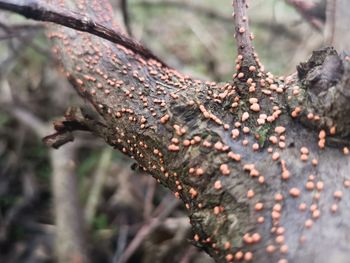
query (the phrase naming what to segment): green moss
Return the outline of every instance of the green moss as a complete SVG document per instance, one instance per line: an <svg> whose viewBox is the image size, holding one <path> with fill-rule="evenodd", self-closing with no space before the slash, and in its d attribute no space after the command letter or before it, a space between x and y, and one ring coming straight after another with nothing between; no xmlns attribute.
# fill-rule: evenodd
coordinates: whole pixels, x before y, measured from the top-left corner
<svg viewBox="0 0 350 263"><path fill-rule="evenodd" d="M108 228L108 219L106 214L100 214L96 216L93 220L92 224L94 229L99 230Z"/></svg>
<svg viewBox="0 0 350 263"><path fill-rule="evenodd" d="M10 118L9 116L5 114L0 112L0 127L1 127L5 126L10 119Z"/></svg>
<svg viewBox="0 0 350 263"><path fill-rule="evenodd" d="M257 128L256 132L259 136L258 142L261 149L263 147L265 143L269 136L269 132L271 129L271 125L267 124L264 125Z"/></svg>
<svg viewBox="0 0 350 263"><path fill-rule="evenodd" d="M79 180L81 180L86 176L90 174L91 172L96 166L98 162L100 157L100 153L96 151L92 151L94 152L90 152L79 165L77 171L78 176Z"/></svg>

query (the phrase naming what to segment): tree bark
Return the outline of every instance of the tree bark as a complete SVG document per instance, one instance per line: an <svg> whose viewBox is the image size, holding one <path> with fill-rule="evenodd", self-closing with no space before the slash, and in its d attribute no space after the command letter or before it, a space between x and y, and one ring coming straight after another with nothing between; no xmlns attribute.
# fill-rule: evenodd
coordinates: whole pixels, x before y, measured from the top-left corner
<svg viewBox="0 0 350 263"><path fill-rule="evenodd" d="M58 133L70 131L76 127L88 129L105 140L108 144L133 158L143 170L147 171L160 183L167 187L186 204L194 233L193 243L207 251L217 262L229 262L241 260L259 262L348 262L350 226L350 180L350 164L348 154L350 125L349 110L349 57L340 57L332 48L316 52L309 60L298 67L298 75L279 79L261 70L253 79L245 81L236 79L232 82L224 83L205 82L188 77L152 58L147 58L136 49L132 50L93 35L58 26L50 25L49 37L53 40L52 50L61 60L66 74L79 94L94 106L100 117L97 121L76 111L71 111L63 122L56 126ZM94 21L112 29L118 34L122 34L113 22L112 10L106 0L92 0L70 1L53 1L80 14L85 14Z"/></svg>

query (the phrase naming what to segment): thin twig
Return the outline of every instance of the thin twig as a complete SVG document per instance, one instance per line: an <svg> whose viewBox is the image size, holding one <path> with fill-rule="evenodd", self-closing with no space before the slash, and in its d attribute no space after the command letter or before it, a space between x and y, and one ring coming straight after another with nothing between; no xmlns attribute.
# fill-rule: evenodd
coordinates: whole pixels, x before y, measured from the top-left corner
<svg viewBox="0 0 350 263"><path fill-rule="evenodd" d="M336 28L335 30L336 24L336 7L337 1L335 0L327 0L327 7L326 12L327 20L325 34L325 40L326 44L330 46L334 45L335 34Z"/></svg>
<svg viewBox="0 0 350 263"><path fill-rule="evenodd" d="M239 70L242 73L241 78L245 80L246 78L251 77L258 68L258 64L255 58L254 52L254 48L252 42L253 38L249 30L248 19L247 14L247 10L248 4L247 6L246 0L233 0L232 4L234 9L234 13L233 15L234 19L235 33L235 37L237 45L239 58L240 61Z"/></svg>
<svg viewBox="0 0 350 263"><path fill-rule="evenodd" d="M121 11L123 19L124 24L126 29L129 36L133 36L130 22L130 18L128 6L128 1L126 0L120 0L121 4Z"/></svg>
<svg viewBox="0 0 350 263"><path fill-rule="evenodd" d="M36 0L25 1L13 0L0 0L0 9L6 10L20 14L28 18L41 21L51 22L75 29L79 31L87 32L108 40L114 43L121 45L146 58L156 60L165 66L167 65L163 62L150 51L137 42L129 38L121 33L96 22L90 18L60 7L58 6L53 6L47 3L43 4Z"/></svg>
<svg viewBox="0 0 350 263"><path fill-rule="evenodd" d="M118 263L125 263L133 254L140 245L145 238L152 232L164 221L166 217L170 215L173 210L178 206L179 202L177 199L172 199L174 200L170 201L160 214L156 217L151 220L148 224L143 225L139 231L137 233L124 252Z"/></svg>
<svg viewBox="0 0 350 263"><path fill-rule="evenodd" d="M321 2L317 3L308 1L294 0L286 0L287 3L295 8L308 23L315 29L320 32L322 31L325 20L325 14L326 10L325 9L325 5Z"/></svg>
<svg viewBox="0 0 350 263"><path fill-rule="evenodd" d="M108 147L102 152L102 154L98 166L93 178L92 185L87 202L86 201L85 216L86 222L91 223L95 215L100 198L104 182L107 174L107 170L109 167L111 162L112 154L112 148Z"/></svg>
<svg viewBox="0 0 350 263"><path fill-rule="evenodd" d="M129 231L129 226L127 225L123 225L119 228L120 230L118 234L118 245L115 253L113 257L113 263L115 263L119 262L127 243L127 239Z"/></svg>
<svg viewBox="0 0 350 263"><path fill-rule="evenodd" d="M153 208L153 200L156 188L156 181L152 178L148 177L147 188L144 204L144 211L143 216L145 219L149 219Z"/></svg>

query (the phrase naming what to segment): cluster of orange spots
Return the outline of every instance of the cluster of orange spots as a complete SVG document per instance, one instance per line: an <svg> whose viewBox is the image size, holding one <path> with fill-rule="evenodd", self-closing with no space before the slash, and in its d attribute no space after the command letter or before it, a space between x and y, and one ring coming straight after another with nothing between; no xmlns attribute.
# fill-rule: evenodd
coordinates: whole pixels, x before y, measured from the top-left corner
<svg viewBox="0 0 350 263"><path fill-rule="evenodd" d="M218 190L222 189L222 184L220 180L217 180L216 182L215 180L214 187L217 191Z"/></svg>
<svg viewBox="0 0 350 263"><path fill-rule="evenodd" d="M350 180L348 179L344 180L344 184L343 182L344 187L349 188L350 188Z"/></svg>
<svg viewBox="0 0 350 263"><path fill-rule="evenodd" d="M178 126L180 125L174 124L173 127L174 128L177 135L180 136L184 135L186 133L186 129L183 127Z"/></svg>
<svg viewBox="0 0 350 263"><path fill-rule="evenodd" d="M239 33L243 34L243 33L247 32L246 31L244 27L240 27L239 29Z"/></svg>
<svg viewBox="0 0 350 263"><path fill-rule="evenodd" d="M255 196L255 192L251 189L250 188L247 192L247 198L250 199L254 197Z"/></svg>
<svg viewBox="0 0 350 263"><path fill-rule="evenodd" d="M294 187L289 190L289 194L293 197L299 197L300 195L300 189L299 189L295 187Z"/></svg>
<svg viewBox="0 0 350 263"><path fill-rule="evenodd" d="M272 208L271 216L273 225L271 229L271 233L275 235L275 239L274 240L275 244L270 244L266 247L266 251L268 254L272 254L278 251L282 254L284 254L288 253L288 247L285 243L285 228L281 226L280 225L280 221L282 210L282 204L280 203L284 198L282 194L277 192L274 196L275 203ZM284 259L280 259L280 261L282 260L286 260Z"/></svg>
<svg viewBox="0 0 350 263"><path fill-rule="evenodd" d="M202 176L204 173L204 169L199 167L200 168L190 168L189 170L189 174L193 174L197 176Z"/></svg>
<svg viewBox="0 0 350 263"><path fill-rule="evenodd" d="M315 185L313 181L307 181L305 185L305 188L309 191L313 191L315 187Z"/></svg>
<svg viewBox="0 0 350 263"><path fill-rule="evenodd" d="M204 118L213 120L213 121L219 125L223 125L223 123L218 117L211 113L207 110L206 109L204 105L200 104L199 107L199 108L202 113L204 117Z"/></svg>
<svg viewBox="0 0 350 263"><path fill-rule="evenodd" d="M233 139L235 139L239 137L240 133L239 129L234 129L231 131L231 135Z"/></svg>
<svg viewBox="0 0 350 263"><path fill-rule="evenodd" d="M171 144L168 146L168 150L172 152L178 152L180 149L181 148L177 145L175 144Z"/></svg>
<svg viewBox="0 0 350 263"><path fill-rule="evenodd" d="M215 206L213 210L214 214L217 215L223 212L224 211L224 207L222 206Z"/></svg>
<svg viewBox="0 0 350 263"><path fill-rule="evenodd" d="M235 153L231 151L229 152L228 152L227 156L231 159L238 162L239 161L241 160L241 156L240 155Z"/></svg>
<svg viewBox="0 0 350 263"><path fill-rule="evenodd" d="M194 145L199 144L202 140L203 139L199 136L195 136L191 139L186 139L183 141L183 145L186 147L191 146L189 145Z"/></svg>
<svg viewBox="0 0 350 263"><path fill-rule="evenodd" d="M305 147L301 147L300 152L301 154L300 159L303 161L307 161L308 159L309 154L309 150Z"/></svg>
<svg viewBox="0 0 350 263"><path fill-rule="evenodd" d="M225 145L219 141L214 144L214 148L218 151L225 152L229 150L230 148L229 146Z"/></svg>
<svg viewBox="0 0 350 263"><path fill-rule="evenodd" d="M318 181L316 184L316 189L319 191L323 191L324 187L324 182L322 181Z"/></svg>
<svg viewBox="0 0 350 263"><path fill-rule="evenodd" d="M265 178L262 174L261 176L260 173L256 168L254 164L247 164L243 165L243 171L248 171L250 176L254 178L254 177L256 178L257 176L259 184L264 184L265 182Z"/></svg>
<svg viewBox="0 0 350 263"><path fill-rule="evenodd" d="M229 243L228 241L224 243L224 248L225 250L229 250L232 246L230 242Z"/></svg>
<svg viewBox="0 0 350 263"><path fill-rule="evenodd" d="M200 239L199 235L197 234L195 234L193 238L197 243Z"/></svg>
<svg viewBox="0 0 350 263"><path fill-rule="evenodd" d="M176 180L175 183L177 187L177 190L181 191L183 188L181 185L180 181L178 180Z"/></svg>
<svg viewBox="0 0 350 263"><path fill-rule="evenodd" d="M249 90L248 88L249 93L254 93L256 90L256 85L257 85L255 82L254 83L252 78L248 78L246 82L249 86ZM255 71L250 71L253 72Z"/></svg>
<svg viewBox="0 0 350 263"><path fill-rule="evenodd" d="M294 107L296 108L291 112L291 116L294 118L298 117L299 113L301 112L301 108L297 106L298 107Z"/></svg>
<svg viewBox="0 0 350 263"><path fill-rule="evenodd" d="M292 89L292 93L295 97L296 96L300 94L300 87L296 85L297 86L293 86Z"/></svg>
<svg viewBox="0 0 350 263"><path fill-rule="evenodd" d="M266 119L268 122L272 122L274 119L274 117L272 116L268 116L265 114L260 114L257 120L257 124L260 125L262 125L266 123Z"/></svg>
<svg viewBox="0 0 350 263"><path fill-rule="evenodd" d="M257 243L261 241L261 235L259 233L255 233L251 234L247 233L243 235L243 241L248 244L252 244Z"/></svg>
<svg viewBox="0 0 350 263"><path fill-rule="evenodd" d="M215 93L215 90L208 90L207 92L209 96L209 98L212 98L215 102L222 103L222 99L223 100L228 97L230 97L236 93L235 87L230 85L231 84L227 83L225 85L218 87L218 89L219 93Z"/></svg>
<svg viewBox="0 0 350 263"><path fill-rule="evenodd" d="M246 126L245 125L242 129L243 133L248 134L250 132L250 128Z"/></svg>
<svg viewBox="0 0 350 263"><path fill-rule="evenodd" d="M319 138L318 145L320 149L324 149L326 140L326 132L323 130L322 129L319 133Z"/></svg>
<svg viewBox="0 0 350 263"><path fill-rule="evenodd" d="M279 135L283 134L286 130L286 128L282 126L279 126L275 127L275 132Z"/></svg>
<svg viewBox="0 0 350 263"><path fill-rule="evenodd" d="M343 195L343 192L339 190L338 190L333 193L333 196L336 202L338 202L342 199ZM338 212L339 207L337 203L333 203L330 208L330 210L333 214ZM350 184L347 179L346 181L345 179L344 184L344 185L347 189L349 187L346 185L350 185Z"/></svg>
<svg viewBox="0 0 350 263"><path fill-rule="evenodd" d="M273 245L268 245L266 248L266 252L270 254L272 254L276 251L276 247Z"/></svg>
<svg viewBox="0 0 350 263"><path fill-rule="evenodd" d="M259 112L260 110L260 106L258 102L258 99L256 98L250 98L249 101L250 105L251 103L250 109L254 112Z"/></svg>
<svg viewBox="0 0 350 263"><path fill-rule="evenodd" d="M252 145L252 149L255 151L259 150L259 144L258 143L255 143Z"/></svg>
<svg viewBox="0 0 350 263"><path fill-rule="evenodd" d="M241 118L242 122L244 122L249 119L249 113L247 112L245 112L243 113Z"/></svg>
<svg viewBox="0 0 350 263"><path fill-rule="evenodd" d="M338 190L336 191L335 191L333 195L335 197L333 198L340 199L344 196L343 195L342 191Z"/></svg>
<svg viewBox="0 0 350 263"><path fill-rule="evenodd" d="M189 192L191 196L192 199L196 197L197 197L198 193L194 188L190 188Z"/></svg>
<svg viewBox="0 0 350 263"><path fill-rule="evenodd" d="M212 147L212 143L207 140L204 140L202 144L204 147L208 148Z"/></svg>
<svg viewBox="0 0 350 263"><path fill-rule="evenodd" d="M260 211L264 208L264 204L261 202L259 202L255 204L255 209L256 211Z"/></svg>
<svg viewBox="0 0 350 263"><path fill-rule="evenodd" d="M336 213L338 210L338 205L336 204L332 204L331 209L330 207L330 211L333 213Z"/></svg>
<svg viewBox="0 0 350 263"><path fill-rule="evenodd" d="M243 147L244 146L247 146L249 144L249 140L248 139L244 139L242 142Z"/></svg>
<svg viewBox="0 0 350 263"><path fill-rule="evenodd" d="M253 253L249 251L244 253L241 251L239 251L234 254L236 255L230 254L232 253L227 254L225 258L227 262L233 262L235 258L238 261L243 260L248 262L252 260L253 258Z"/></svg>
<svg viewBox="0 0 350 263"><path fill-rule="evenodd" d="M274 152L272 155L272 160L276 161L280 158L280 154L278 152Z"/></svg>
<svg viewBox="0 0 350 263"><path fill-rule="evenodd" d="M269 140L272 144L276 144L278 142L278 138L275 136L271 135L269 138Z"/></svg>
<svg viewBox="0 0 350 263"><path fill-rule="evenodd" d="M273 220L274 225L278 225L278 220L279 220L281 216L282 206L280 203L276 203L273 207L272 211L271 216Z"/></svg>
<svg viewBox="0 0 350 263"><path fill-rule="evenodd" d="M226 164L221 164L220 167L220 171L222 175L227 176L230 174L230 170L228 165Z"/></svg>

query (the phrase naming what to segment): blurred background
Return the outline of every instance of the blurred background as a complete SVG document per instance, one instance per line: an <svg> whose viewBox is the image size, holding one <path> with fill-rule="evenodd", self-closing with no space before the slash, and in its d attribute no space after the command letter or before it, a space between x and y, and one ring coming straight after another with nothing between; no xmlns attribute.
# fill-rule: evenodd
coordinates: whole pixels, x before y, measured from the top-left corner
<svg viewBox="0 0 350 263"><path fill-rule="evenodd" d="M191 245L192 234L184 206L150 176L131 170L132 162L97 138L85 133L75 133L75 141L64 146L59 151L48 149L40 139L52 131L51 122L63 115L68 106L84 106L84 101L78 97L57 67L57 63L50 53L50 46L45 36L43 24L27 20L15 15L0 11L0 262L8 263L23 262L126 262L213 262L205 253ZM120 24L124 25L132 36L143 43L168 64L186 73L199 78L226 82L231 79L236 52L233 35L232 12L231 1L193 0L111 0ZM297 64L307 59L312 51L322 46L324 42L325 1L253 0L249 10L251 30L255 33L255 47L267 70L277 75L293 73Z"/></svg>

